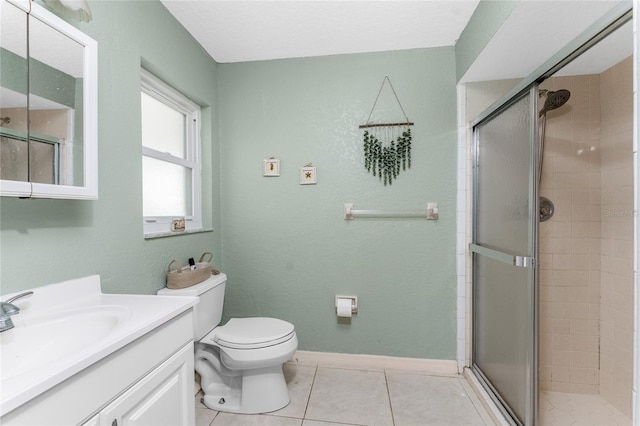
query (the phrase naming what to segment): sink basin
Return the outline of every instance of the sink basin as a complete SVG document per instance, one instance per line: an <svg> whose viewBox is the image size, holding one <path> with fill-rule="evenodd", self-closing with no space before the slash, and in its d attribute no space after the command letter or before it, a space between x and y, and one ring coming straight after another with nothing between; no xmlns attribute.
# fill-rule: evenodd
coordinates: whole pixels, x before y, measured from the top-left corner
<svg viewBox="0 0 640 426"><path fill-rule="evenodd" d="M7 414L67 380L130 344L170 320L192 308L198 301L192 297L164 297L149 295L104 294L101 290L101 283L98 274L30 289L34 294L14 301L21 311L13 317L14 328L0 333L0 424ZM20 293L1 295L0 300L8 300Z"/></svg>
<svg viewBox="0 0 640 426"><path fill-rule="evenodd" d="M49 365L62 358L81 351L104 338L117 329L131 314L130 309L122 306L108 306L100 305L59 311L21 321L18 315L14 317L16 326L10 330L0 333L0 376L3 381L37 369L45 365Z"/></svg>

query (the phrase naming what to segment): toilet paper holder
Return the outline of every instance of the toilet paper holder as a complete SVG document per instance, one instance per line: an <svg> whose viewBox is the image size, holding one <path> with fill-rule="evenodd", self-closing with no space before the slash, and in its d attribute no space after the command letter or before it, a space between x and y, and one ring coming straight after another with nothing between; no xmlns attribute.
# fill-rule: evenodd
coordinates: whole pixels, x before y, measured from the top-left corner
<svg viewBox="0 0 640 426"><path fill-rule="evenodd" d="M335 295L335 303L336 313L338 309L338 301L341 299L351 299L351 310L352 314L357 314L358 310L358 300L357 296L353 295Z"/></svg>

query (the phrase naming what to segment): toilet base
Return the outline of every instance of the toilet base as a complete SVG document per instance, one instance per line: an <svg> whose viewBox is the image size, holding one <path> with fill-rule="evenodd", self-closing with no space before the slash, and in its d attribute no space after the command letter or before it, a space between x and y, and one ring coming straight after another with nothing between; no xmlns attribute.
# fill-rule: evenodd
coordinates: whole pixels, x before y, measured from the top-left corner
<svg viewBox="0 0 640 426"><path fill-rule="evenodd" d="M289 394L281 365L255 369L243 370L241 375L234 377L226 384L218 383L203 390L205 394L202 400L203 404L211 409L224 412L248 414L255 414L275 411L284 407L290 402Z"/></svg>

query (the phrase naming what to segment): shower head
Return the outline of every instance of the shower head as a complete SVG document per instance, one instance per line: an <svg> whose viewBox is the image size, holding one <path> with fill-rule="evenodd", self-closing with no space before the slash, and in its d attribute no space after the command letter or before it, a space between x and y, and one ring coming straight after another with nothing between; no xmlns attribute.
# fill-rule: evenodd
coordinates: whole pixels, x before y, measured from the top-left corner
<svg viewBox="0 0 640 426"><path fill-rule="evenodd" d="M556 91L540 91L540 94L546 94L546 99L543 108L540 112L539 116L545 115L548 111L556 109L562 106L569 100L570 96L570 91L565 89L561 89Z"/></svg>

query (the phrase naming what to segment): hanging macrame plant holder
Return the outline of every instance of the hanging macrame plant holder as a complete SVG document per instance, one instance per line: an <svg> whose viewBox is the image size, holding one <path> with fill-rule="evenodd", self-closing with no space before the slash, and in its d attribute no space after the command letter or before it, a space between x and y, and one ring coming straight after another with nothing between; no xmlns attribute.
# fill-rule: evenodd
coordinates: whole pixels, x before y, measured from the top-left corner
<svg viewBox="0 0 640 426"><path fill-rule="evenodd" d="M387 185L391 185L401 172L411 167L411 145L412 137L410 128L414 123L410 122L391 83L389 77L385 76L373 106L366 123L358 127L365 130L363 135L364 149L364 163L366 170L376 176ZM386 83L388 83L403 114L405 121L397 122L375 123L370 121L383 88Z"/></svg>

